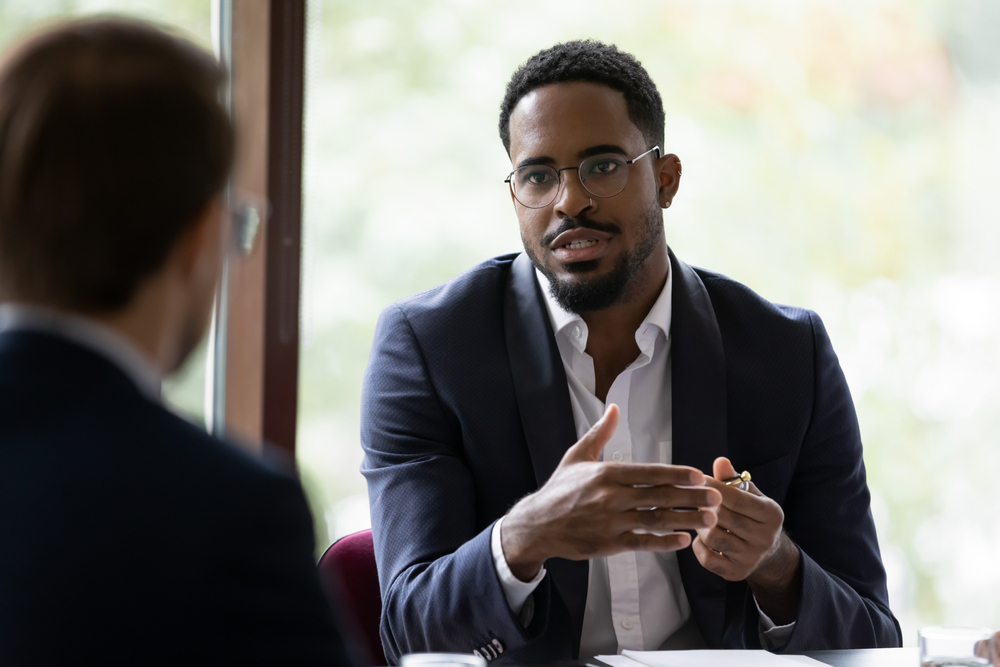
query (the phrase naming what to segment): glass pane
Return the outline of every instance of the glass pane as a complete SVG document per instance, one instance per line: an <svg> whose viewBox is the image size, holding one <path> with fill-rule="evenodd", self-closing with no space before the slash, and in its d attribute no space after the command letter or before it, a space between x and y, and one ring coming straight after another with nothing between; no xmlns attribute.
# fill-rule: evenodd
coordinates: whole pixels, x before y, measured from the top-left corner
<svg viewBox="0 0 1000 667"><path fill-rule="evenodd" d="M433 286L493 255L520 250L517 223L503 179L511 168L496 132L498 108L508 77L528 56L558 41L589 36L618 44L644 62L664 97L667 115L665 152L681 156L685 175L678 196L665 216L668 241L684 260L733 276L774 301L812 307L824 318L853 390L862 425L874 510L890 583L890 596L910 645L920 624L1000 625L1000 571L993 561L1000 544L994 525L1000 490L993 477L1000 466L1000 298L1000 224L1000 93L1000 15L992 1L920 2L906 0L694 3L681 0L619 3L612 12L602 1L557 2L449 3L432 0L384 3L310 2L306 123L304 320L299 437L299 464L328 523L329 538L362 527L366 518L358 430L360 384L378 311L391 301Z"/></svg>
<svg viewBox="0 0 1000 667"><path fill-rule="evenodd" d="M0 53L25 34L52 21L101 13L113 13L158 22L178 31L208 49L212 49L212 0L62 0L1 0L0 5ZM205 375L205 345L204 341L181 370L163 382L163 398L195 423L204 425Z"/></svg>
<svg viewBox="0 0 1000 667"><path fill-rule="evenodd" d="M131 16L161 23L183 32L188 37L207 48L212 48L211 25L212 21L211 0L4 0L0 5L0 47L5 47L29 30L55 20L104 13L110 13Z"/></svg>

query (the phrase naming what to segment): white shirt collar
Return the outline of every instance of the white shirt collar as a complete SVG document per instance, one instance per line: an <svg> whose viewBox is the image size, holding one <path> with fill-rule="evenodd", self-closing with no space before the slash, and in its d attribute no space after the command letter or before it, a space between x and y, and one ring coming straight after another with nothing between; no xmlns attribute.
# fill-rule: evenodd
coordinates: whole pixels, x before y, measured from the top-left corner
<svg viewBox="0 0 1000 667"><path fill-rule="evenodd" d="M0 333L11 331L36 331L61 337L79 345L101 356L125 373L147 397L159 402L161 379L148 358L130 340L93 320L42 306L11 303L0 304Z"/></svg>
<svg viewBox="0 0 1000 667"><path fill-rule="evenodd" d="M636 332L636 340L643 353L651 354L651 347L655 341L659 330L669 339L672 314L672 284L673 272L672 265L668 256L668 273L666 282L657 299ZM586 324L580 316L563 308L551 294L549 279L536 268L535 273L541 288L554 333L557 337L564 336L581 352L586 348L588 332Z"/></svg>

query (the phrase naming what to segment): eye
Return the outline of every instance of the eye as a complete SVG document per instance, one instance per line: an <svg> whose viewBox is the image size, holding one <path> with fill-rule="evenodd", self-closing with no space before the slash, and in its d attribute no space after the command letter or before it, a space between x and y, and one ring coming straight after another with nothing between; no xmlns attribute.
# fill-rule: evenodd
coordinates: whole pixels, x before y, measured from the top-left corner
<svg viewBox="0 0 1000 667"><path fill-rule="evenodd" d="M531 186L544 186L550 184L557 179L553 171L549 169L530 168L522 171L519 175L519 181L522 185Z"/></svg>
<svg viewBox="0 0 1000 667"><path fill-rule="evenodd" d="M600 158L590 165L587 172L589 176L598 176L596 177L611 175L620 168L620 161L613 158Z"/></svg>

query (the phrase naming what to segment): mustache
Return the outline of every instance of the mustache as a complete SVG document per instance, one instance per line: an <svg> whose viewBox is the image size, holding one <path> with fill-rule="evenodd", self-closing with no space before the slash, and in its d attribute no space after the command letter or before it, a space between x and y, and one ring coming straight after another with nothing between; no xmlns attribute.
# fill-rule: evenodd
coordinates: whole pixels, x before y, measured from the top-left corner
<svg viewBox="0 0 1000 667"><path fill-rule="evenodd" d="M546 235L541 239L540 243L542 247L549 248L558 236L567 231L578 228L585 228L612 234L620 234L622 230L620 226L611 222L604 223L593 220L584 214L581 214L573 218L565 218L559 226L552 232Z"/></svg>

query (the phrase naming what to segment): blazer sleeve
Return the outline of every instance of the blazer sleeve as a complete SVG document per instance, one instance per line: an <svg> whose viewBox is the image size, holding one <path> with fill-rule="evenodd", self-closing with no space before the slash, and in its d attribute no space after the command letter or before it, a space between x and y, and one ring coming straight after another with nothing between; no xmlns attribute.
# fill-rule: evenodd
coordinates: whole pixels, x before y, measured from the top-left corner
<svg viewBox="0 0 1000 667"><path fill-rule="evenodd" d="M795 627L781 652L795 653L807 650L901 647L901 628L889 609L885 573L880 555L867 486L859 426L847 383L820 317L809 312L814 341L815 381L813 411L784 505L786 531L799 548L802 556L802 600ZM747 644L756 645L756 622L745 624ZM757 620L756 608L750 598L744 618Z"/></svg>
<svg viewBox="0 0 1000 667"><path fill-rule="evenodd" d="M362 393L361 437L365 455L361 471L367 479L374 541L382 598L381 638L387 659L394 665L404 653L433 651L480 652L486 658L516 659L517 649L543 634L550 592L547 580L534 591L535 613L526 629L509 609L492 560L490 540L492 525L476 526L476 494L472 472L464 461L460 422L453 412L442 405L427 368L421 346L404 312L395 304L383 311L377 326Z"/></svg>

